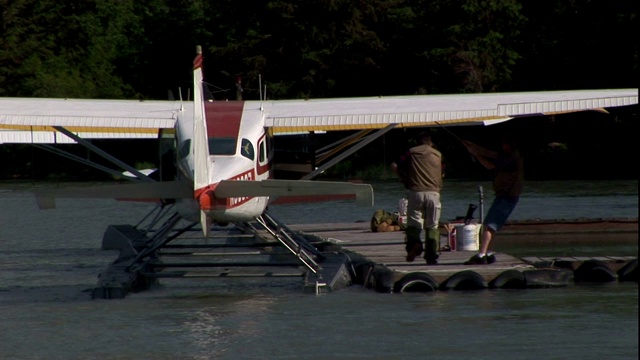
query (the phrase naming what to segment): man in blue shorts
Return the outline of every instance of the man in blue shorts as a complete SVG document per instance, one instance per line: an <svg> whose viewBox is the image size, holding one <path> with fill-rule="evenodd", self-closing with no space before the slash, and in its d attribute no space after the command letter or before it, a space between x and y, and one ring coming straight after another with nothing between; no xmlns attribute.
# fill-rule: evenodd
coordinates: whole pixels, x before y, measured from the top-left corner
<svg viewBox="0 0 640 360"><path fill-rule="evenodd" d="M461 141L467 149L485 168L494 171L493 189L495 197L484 221L480 251L463 264L490 264L496 261L495 255L489 252L491 241L495 234L504 224L516 206L523 189L524 179L523 162L517 147L515 139L510 135L504 135L501 140L501 149L497 151L488 150L468 141Z"/></svg>

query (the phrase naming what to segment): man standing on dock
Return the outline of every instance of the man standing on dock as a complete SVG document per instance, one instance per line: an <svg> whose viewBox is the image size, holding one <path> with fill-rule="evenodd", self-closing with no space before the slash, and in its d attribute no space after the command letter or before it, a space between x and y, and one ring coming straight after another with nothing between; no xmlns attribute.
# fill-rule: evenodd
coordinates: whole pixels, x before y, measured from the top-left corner
<svg viewBox="0 0 640 360"><path fill-rule="evenodd" d="M424 257L428 265L435 265L439 256L439 232L438 228L441 211L440 192L442 185L442 157L440 152L434 148L430 133L426 132L421 132L418 138L420 144L409 149L407 153L391 164L391 168L398 176L408 190L408 212L407 227L405 231L406 240L407 262L411 262L425 251ZM425 246L422 245L421 236L422 229L425 229Z"/></svg>
<svg viewBox="0 0 640 360"><path fill-rule="evenodd" d="M495 255L489 252L489 246L494 235L505 223L517 204L523 189L524 179L523 162L517 147L515 139L510 133L501 137L501 149L497 152L486 149L468 141L461 141L467 149L485 168L494 171L493 189L495 197L483 223L482 239L480 252L469 259L465 264L490 264L496 261Z"/></svg>

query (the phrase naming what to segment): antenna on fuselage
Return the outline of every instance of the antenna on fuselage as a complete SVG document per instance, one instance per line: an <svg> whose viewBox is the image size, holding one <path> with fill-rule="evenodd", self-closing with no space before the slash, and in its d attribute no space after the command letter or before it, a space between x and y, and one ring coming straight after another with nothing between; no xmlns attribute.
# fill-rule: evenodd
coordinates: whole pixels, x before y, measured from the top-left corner
<svg viewBox="0 0 640 360"><path fill-rule="evenodd" d="M195 90L195 86L199 86L199 91L202 91L203 87L202 80L200 84L195 84L194 82L194 102L195 100L195 96L197 96L198 92L196 88ZM196 56L197 60L199 57L202 62L202 58L198 56L202 54L202 49L201 45L197 45L196 48ZM190 98L190 88L188 91L188 96L187 100L191 99ZM202 63L199 65L201 66L203 64Z"/></svg>
<svg viewBox="0 0 640 360"><path fill-rule="evenodd" d="M180 107L180 111L183 112L184 110L183 104L183 100L181 92L181 87L178 88L179 95Z"/></svg>
<svg viewBox="0 0 640 360"><path fill-rule="evenodd" d="M264 99L263 96L262 92L262 88L261 75L259 75L259 87L260 105L260 109L262 112L263 108L263 103L262 103ZM265 91L266 93L266 89L265 87Z"/></svg>

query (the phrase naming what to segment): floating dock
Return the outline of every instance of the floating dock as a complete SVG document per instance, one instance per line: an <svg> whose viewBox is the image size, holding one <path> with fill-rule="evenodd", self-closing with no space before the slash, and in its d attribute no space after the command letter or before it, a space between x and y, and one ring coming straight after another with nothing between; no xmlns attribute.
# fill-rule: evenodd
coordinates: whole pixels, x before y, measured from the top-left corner
<svg viewBox="0 0 640 360"><path fill-rule="evenodd" d="M335 244L334 251L345 254L348 258L348 266L352 268L354 282L379 292L397 292L451 290L466 290L488 288L529 288L567 286L576 282L637 281L637 256L559 257L531 257L517 258L506 253L496 252L496 262L492 264L463 265L477 251L442 251L436 265L429 265L420 257L409 263L405 258L404 235L403 231L373 232L368 223L334 224L320 224L290 225L291 229L297 230L319 242ZM619 219L534 220L508 223L501 231L497 240L503 243L516 241L523 246L529 243L544 244L609 243L621 243L638 244L637 218Z"/></svg>
<svg viewBox="0 0 640 360"><path fill-rule="evenodd" d="M256 224L238 224L212 229L210 237L204 240L197 224L181 224L182 219L172 216L158 228L147 230L131 225L111 225L104 234L102 249L119 251L119 256L99 277L98 285L93 292L93 298L109 299L125 297L127 293L141 291L168 278L225 278L260 277L267 278L288 277L300 278L304 292L323 293L340 290L355 284L380 292L395 293L496 288L529 288L566 286L580 281L591 282L638 281L637 256L559 257L516 257L504 252L496 252L496 263L484 265L463 265L476 251L444 251L444 246L436 265L428 265L420 256L410 263L405 260L404 231L374 232L368 222L286 225L273 221L267 216ZM512 241L525 246L530 242L535 244L610 243L638 244L637 218L629 219L598 219L513 222L507 224L500 232L500 245Z"/></svg>

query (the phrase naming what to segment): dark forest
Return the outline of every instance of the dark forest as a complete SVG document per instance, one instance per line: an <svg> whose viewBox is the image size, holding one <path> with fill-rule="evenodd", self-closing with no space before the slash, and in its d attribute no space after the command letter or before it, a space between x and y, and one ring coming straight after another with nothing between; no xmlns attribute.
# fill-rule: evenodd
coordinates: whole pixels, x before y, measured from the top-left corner
<svg viewBox="0 0 640 360"><path fill-rule="evenodd" d="M236 80L242 80L242 99L258 99L260 83L270 99L585 89L638 87L637 2L625 1L583 0L574 1L488 0L263 1L240 5L237 1L159 0L146 1L122 0L101 1L95 0L0 0L0 97L24 97L150 99L188 98L192 80L191 67L196 45L203 46L205 57L205 78L215 100L237 99ZM517 132L525 159L526 177L540 179L580 179L637 178L630 164L638 137L637 106L610 110L609 114L592 112L517 120L484 128L473 127L433 128L435 142L444 154L448 177L462 178L487 176L460 146L455 137L468 139L490 147L501 131ZM0 178L31 180L53 179L96 180L102 175L28 145L1 145L0 150ZM343 178L384 178L388 164L413 141L410 131L394 130L337 166L327 176ZM152 166L157 160L157 149L152 140L99 145L137 166ZM86 156L80 148L70 150Z"/></svg>

